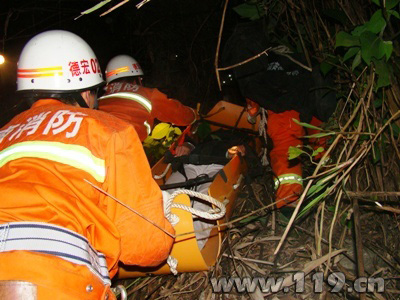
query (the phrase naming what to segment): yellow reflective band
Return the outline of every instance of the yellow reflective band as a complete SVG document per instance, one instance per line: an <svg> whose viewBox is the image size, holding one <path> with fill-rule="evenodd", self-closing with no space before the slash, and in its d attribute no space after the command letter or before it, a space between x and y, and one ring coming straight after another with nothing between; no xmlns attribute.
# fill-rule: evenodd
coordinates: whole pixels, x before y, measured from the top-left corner
<svg viewBox="0 0 400 300"><path fill-rule="evenodd" d="M274 181L275 185L275 189L277 189L280 185L287 184L303 184L302 182L303 180L301 176L297 174L285 174L281 175L277 178Z"/></svg>
<svg viewBox="0 0 400 300"><path fill-rule="evenodd" d="M99 101L110 98L122 98L132 100L139 103L140 104L144 107L145 107L148 112L151 112L152 108L152 105L150 101L146 98L138 94L133 93L119 92L120 93L116 93L104 96L98 99Z"/></svg>
<svg viewBox="0 0 400 300"><path fill-rule="evenodd" d="M149 123L146 121L144 122L144 126L145 126L147 130L147 134L150 135L151 131L151 127Z"/></svg>
<svg viewBox="0 0 400 300"><path fill-rule="evenodd" d="M30 142L24 142L18 143L5 149L0 152L0 168L9 162L21 158L41 158L65 164L82 170L90 174L99 182L104 182L105 178L105 160L98 158L91 153L89 149L79 145L66 144L58 142L36 141L32 141Z"/></svg>

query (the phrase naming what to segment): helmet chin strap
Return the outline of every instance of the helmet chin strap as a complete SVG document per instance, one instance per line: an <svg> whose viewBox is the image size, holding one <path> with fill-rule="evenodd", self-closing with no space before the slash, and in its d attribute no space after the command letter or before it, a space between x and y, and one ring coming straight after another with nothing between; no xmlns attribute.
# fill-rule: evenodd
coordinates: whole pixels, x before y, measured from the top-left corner
<svg viewBox="0 0 400 300"><path fill-rule="evenodd" d="M89 108L88 104L86 102L82 96L83 95L79 94L76 100L76 101L79 105L81 107L85 108Z"/></svg>
<svg viewBox="0 0 400 300"><path fill-rule="evenodd" d="M93 109L98 110L98 102L99 104L98 99L96 96Z"/></svg>

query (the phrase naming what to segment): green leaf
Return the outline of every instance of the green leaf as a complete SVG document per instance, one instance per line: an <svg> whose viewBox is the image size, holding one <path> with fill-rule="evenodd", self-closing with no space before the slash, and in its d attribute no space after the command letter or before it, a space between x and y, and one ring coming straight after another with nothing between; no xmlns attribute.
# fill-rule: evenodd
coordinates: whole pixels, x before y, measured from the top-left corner
<svg viewBox="0 0 400 300"><path fill-rule="evenodd" d="M171 126L169 133L168 131L167 137L172 139L174 137L175 133L174 127L173 129Z"/></svg>
<svg viewBox="0 0 400 300"><path fill-rule="evenodd" d="M342 10L332 9L325 9L327 10L323 10L323 14L326 16L335 20L341 24L344 25L348 22L348 19L346 15Z"/></svg>
<svg viewBox="0 0 400 300"><path fill-rule="evenodd" d="M143 145L146 146L150 146L154 141L155 140L151 137L149 136L143 141Z"/></svg>
<svg viewBox="0 0 400 300"><path fill-rule="evenodd" d="M311 186L309 190L307 192L307 197L310 197L319 192L323 189L328 185L328 182L326 182L323 184L320 183L320 181Z"/></svg>
<svg viewBox="0 0 400 300"><path fill-rule="evenodd" d="M370 21L365 24L368 30L376 34L381 32L382 31L383 31L386 26L386 22L382 14L382 10L379 10L375 12L371 18Z"/></svg>
<svg viewBox="0 0 400 300"><path fill-rule="evenodd" d="M399 136L400 132L400 127L393 123L391 125L393 132L394 136L397 138Z"/></svg>
<svg viewBox="0 0 400 300"><path fill-rule="evenodd" d="M292 118L292 121L301 126L312 129L319 130L323 130L323 129L312 125L307 123L301 122L299 120Z"/></svg>
<svg viewBox="0 0 400 300"><path fill-rule="evenodd" d="M383 60L384 59L378 60L374 59L375 70L378 76L378 80L377 84L376 89L379 89L381 87L387 86L391 84L390 79L391 71L388 64Z"/></svg>
<svg viewBox="0 0 400 300"><path fill-rule="evenodd" d="M301 154L306 153L306 152L297 147L290 146L288 152L289 155L288 158L290 160L294 159L300 156Z"/></svg>
<svg viewBox="0 0 400 300"><path fill-rule="evenodd" d="M327 55L327 57L325 59L319 66L321 73L325 76L335 67L339 64L339 60L337 56L329 55Z"/></svg>
<svg viewBox="0 0 400 300"><path fill-rule="evenodd" d="M223 140L222 139L222 138L215 134L211 134L210 136L212 140L219 141Z"/></svg>
<svg viewBox="0 0 400 300"><path fill-rule="evenodd" d="M363 59L367 64L368 65L370 65L372 57L373 58L374 57L378 59L382 58L385 55L384 46L382 39L378 36L372 33L372 32L367 31L360 35L361 49L361 55Z"/></svg>
<svg viewBox="0 0 400 300"><path fill-rule="evenodd" d="M400 15L397 11L389 10L387 12L389 16L392 15L398 19L400 19Z"/></svg>
<svg viewBox="0 0 400 300"><path fill-rule="evenodd" d="M358 26L350 33L354 36L357 36L358 37L363 33L366 31L367 31L367 25L365 24Z"/></svg>
<svg viewBox="0 0 400 300"><path fill-rule="evenodd" d="M332 205L333 206L329 206L328 205L327 210L331 212L335 212L336 208L336 207Z"/></svg>
<svg viewBox="0 0 400 300"><path fill-rule="evenodd" d="M352 63L352 71L354 71L357 66L361 63L361 50L360 50L355 57Z"/></svg>
<svg viewBox="0 0 400 300"><path fill-rule="evenodd" d="M179 136L180 134L181 136L182 132L180 128L178 127L174 127L174 133Z"/></svg>
<svg viewBox="0 0 400 300"><path fill-rule="evenodd" d="M161 143L157 140L155 140L149 136L143 141L143 147L146 148L150 148L148 149L156 147Z"/></svg>
<svg viewBox="0 0 400 300"><path fill-rule="evenodd" d="M343 58L343 62L347 61L349 59L357 54L360 50L360 48L358 47L353 47L349 49L346 53Z"/></svg>
<svg viewBox="0 0 400 300"><path fill-rule="evenodd" d="M360 42L358 37L351 35L350 34L343 31L340 31L336 36L336 44L335 46L336 48L341 46L346 47L360 46Z"/></svg>
<svg viewBox="0 0 400 300"><path fill-rule="evenodd" d="M381 159L381 152L379 147L378 144L374 144L374 151L372 152L373 156L373 164L374 164L378 163Z"/></svg>
<svg viewBox="0 0 400 300"><path fill-rule="evenodd" d="M248 217L244 219L239 221L239 223L244 224L250 223L251 222L261 217L259 216L251 216L249 217Z"/></svg>
<svg viewBox="0 0 400 300"><path fill-rule="evenodd" d="M298 219L308 212L310 210L316 205L320 202L320 200L324 199L327 195L327 190L312 200L301 210L296 218L297 219Z"/></svg>
<svg viewBox="0 0 400 300"><path fill-rule="evenodd" d="M211 134L211 128L209 123L205 121L204 121L200 123L199 124L197 128L196 133L200 140L206 139L205 138Z"/></svg>
<svg viewBox="0 0 400 300"><path fill-rule="evenodd" d="M320 69L323 75L326 76L329 72L330 71L332 70L333 66L333 65L325 61L323 61L320 65Z"/></svg>
<svg viewBox="0 0 400 300"><path fill-rule="evenodd" d="M400 1L400 0L386 0L386 9L389 10L390 10L396 6Z"/></svg>
<svg viewBox="0 0 400 300"><path fill-rule="evenodd" d="M260 19L261 16L260 13L261 12L257 6L258 5L252 5L245 3L243 3L233 8L233 10L243 18L248 18L251 20L255 20Z"/></svg>
<svg viewBox="0 0 400 300"><path fill-rule="evenodd" d="M163 138L167 136L171 130L171 125L167 123L158 123L154 128L150 136L154 139L156 139L158 140Z"/></svg>
<svg viewBox="0 0 400 300"><path fill-rule="evenodd" d="M81 15L86 14L88 14L100 8L111 1L112 0L105 0L97 4L89 9L85 10L86 11L81 12Z"/></svg>
<svg viewBox="0 0 400 300"><path fill-rule="evenodd" d="M305 138L319 138L331 135L335 135L335 132L325 132L323 133L315 133L317 134L302 136Z"/></svg>
<svg viewBox="0 0 400 300"><path fill-rule="evenodd" d="M381 98L374 100L373 104L375 108L379 108L381 107L383 102L382 98Z"/></svg>
<svg viewBox="0 0 400 300"><path fill-rule="evenodd" d="M343 214L340 220L341 225L344 226L348 227L348 229L352 229L353 225L353 220L351 220L353 219L347 220L348 213L344 214Z"/></svg>
<svg viewBox="0 0 400 300"><path fill-rule="evenodd" d="M392 41L383 41L383 50L385 54L386 60L387 61L388 61L393 51L393 45Z"/></svg>
<svg viewBox="0 0 400 300"><path fill-rule="evenodd" d="M321 147L317 148L317 149L313 151L312 156L312 157L316 156L320 153L324 151L324 148L322 147Z"/></svg>
<svg viewBox="0 0 400 300"><path fill-rule="evenodd" d="M380 1L381 0L372 0L372 2L379 6L381 6Z"/></svg>

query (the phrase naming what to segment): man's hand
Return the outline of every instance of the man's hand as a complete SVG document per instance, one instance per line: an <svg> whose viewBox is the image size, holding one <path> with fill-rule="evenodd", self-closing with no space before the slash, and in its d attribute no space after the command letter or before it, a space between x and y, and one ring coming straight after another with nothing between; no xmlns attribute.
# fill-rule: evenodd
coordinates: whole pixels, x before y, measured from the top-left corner
<svg viewBox="0 0 400 300"><path fill-rule="evenodd" d="M191 144L187 142L183 143L185 144L180 145L175 148L175 156L177 157L185 155L189 155L194 148L195 147Z"/></svg>
<svg viewBox="0 0 400 300"><path fill-rule="evenodd" d="M228 148L227 154L227 158L231 158L235 155L240 154L242 156L246 155L245 154L245 149L244 145L237 145L239 146L234 146L229 149Z"/></svg>

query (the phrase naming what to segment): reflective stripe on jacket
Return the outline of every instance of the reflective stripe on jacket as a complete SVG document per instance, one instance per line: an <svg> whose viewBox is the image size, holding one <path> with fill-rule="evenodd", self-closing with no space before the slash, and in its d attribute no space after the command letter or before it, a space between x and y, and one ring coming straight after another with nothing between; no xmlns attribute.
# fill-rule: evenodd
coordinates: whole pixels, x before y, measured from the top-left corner
<svg viewBox="0 0 400 300"><path fill-rule="evenodd" d="M286 199L285 200L277 203L277 209L283 206L287 203L297 200L303 188L302 183L302 166L300 162L295 160L291 161L288 158L288 152L290 147L295 147L303 144L301 138L304 134L304 128L292 120L295 119L299 120L299 113L295 111L286 111L282 113L275 113L269 110L268 111L268 116L267 133L270 137L273 143L273 148L270 152L271 167L277 178L275 180L276 196L276 200Z"/></svg>
<svg viewBox="0 0 400 300"><path fill-rule="evenodd" d="M109 113L133 125L142 141L149 135L149 128L153 128L154 119L158 119L159 121L171 123L178 126L187 126L194 122L196 117L194 111L189 107L182 104L178 100L170 99L157 89L144 87L134 84L115 82L108 85L104 96L99 99L99 110Z"/></svg>
<svg viewBox="0 0 400 300"><path fill-rule="evenodd" d="M44 99L38 101L28 110L18 115L8 124L0 130L0 190L2 197L0 204L0 224L15 221L32 221L45 222L65 227L86 237L92 246L106 256L108 268L112 277L116 273L118 260L130 265L155 266L164 261L168 256L173 240L159 229L89 185L85 179L95 184L173 234L173 229L164 216L161 191L153 178L142 146L135 130L124 122L106 113L63 104L58 100Z"/></svg>

